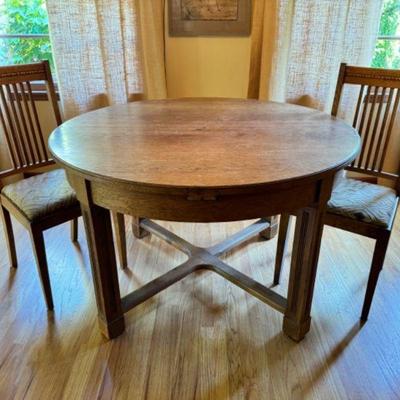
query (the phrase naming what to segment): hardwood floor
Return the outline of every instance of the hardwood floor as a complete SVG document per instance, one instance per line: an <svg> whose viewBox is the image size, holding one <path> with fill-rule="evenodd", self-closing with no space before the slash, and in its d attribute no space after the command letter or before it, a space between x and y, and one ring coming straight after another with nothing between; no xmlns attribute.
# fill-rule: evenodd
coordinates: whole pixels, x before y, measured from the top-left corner
<svg viewBox="0 0 400 400"><path fill-rule="evenodd" d="M45 236L54 301L54 313L47 313L28 236L15 220L19 270L10 270L3 235L0 240L0 399L194 399L400 399L400 219L398 219L375 296L369 320L362 328L358 324L373 247L372 240L325 227L312 314L312 328L305 340L297 345L281 333L282 315L211 272L195 273L126 314L126 333L112 341L107 341L100 336L95 317L95 303L85 238L81 219L79 245L69 242L69 224L46 231ZM152 236L137 241L128 230L128 269L119 271L122 295L129 292L184 260L186 256ZM276 239L268 242L254 239L226 257L230 264L263 283L272 283ZM222 239L246 224L242 223L204 225L161 223L190 241L204 246ZM279 293L286 294L289 256L285 260L282 282L276 289Z"/></svg>

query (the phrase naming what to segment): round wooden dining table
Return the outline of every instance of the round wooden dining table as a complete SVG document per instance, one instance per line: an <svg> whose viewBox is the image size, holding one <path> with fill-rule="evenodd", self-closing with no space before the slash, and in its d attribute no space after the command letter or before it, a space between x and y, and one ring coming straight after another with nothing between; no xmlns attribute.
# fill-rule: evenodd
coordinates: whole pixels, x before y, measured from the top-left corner
<svg viewBox="0 0 400 400"><path fill-rule="evenodd" d="M136 102L104 108L81 115L62 124L49 137L49 148L55 159L66 171L68 179L80 202L88 240L97 304L100 329L107 338L114 338L125 330L124 313L196 270L204 268L217 273L284 314L283 331L293 340L300 341L310 329L310 314L326 205L330 197L335 175L355 158L359 150L360 140L355 130L344 122L329 115L309 108L280 103L229 99L182 99ZM157 235L188 255L187 261L122 298L119 288L110 210L136 217L138 237L147 232ZM271 217L283 213L297 215L287 298L229 266L220 256L255 235L271 229ZM188 222L219 222L258 219L243 230L220 243L207 248L197 247L157 224L153 219Z"/></svg>

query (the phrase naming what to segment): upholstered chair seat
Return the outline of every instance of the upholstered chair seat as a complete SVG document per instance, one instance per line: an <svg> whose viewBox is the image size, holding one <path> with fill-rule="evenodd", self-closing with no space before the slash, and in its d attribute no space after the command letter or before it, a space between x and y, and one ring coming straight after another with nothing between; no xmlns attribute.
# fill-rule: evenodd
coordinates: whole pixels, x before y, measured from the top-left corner
<svg viewBox="0 0 400 400"><path fill-rule="evenodd" d="M383 227L388 227L396 210L397 193L390 188L350 178L344 178L339 180L335 186L330 200L328 204L327 212L344 216L349 218Z"/></svg>
<svg viewBox="0 0 400 400"><path fill-rule="evenodd" d="M33 222L39 219L64 209L78 205L78 201L73 190L70 186L66 178L65 171L61 169L57 169L52 171L37 175L5 186L2 191L2 195L15 205L24 215L28 220Z"/></svg>

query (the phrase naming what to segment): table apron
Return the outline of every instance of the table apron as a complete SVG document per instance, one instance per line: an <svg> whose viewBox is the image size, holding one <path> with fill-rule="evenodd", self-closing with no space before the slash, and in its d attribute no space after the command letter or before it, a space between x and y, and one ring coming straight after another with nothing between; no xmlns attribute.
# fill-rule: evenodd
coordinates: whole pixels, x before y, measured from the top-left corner
<svg viewBox="0 0 400 400"><path fill-rule="evenodd" d="M185 192L172 194L164 193L137 191L133 186L105 181L86 181L85 189L89 191L93 204L125 214L154 219L182 222L224 222L250 219L290 212L317 204L319 200L321 181L313 181L277 190L254 191L232 194L223 194L219 193L213 196L209 191L203 196ZM76 191L79 200L86 198L86 194L80 195L79 185L75 185L72 178L72 184Z"/></svg>

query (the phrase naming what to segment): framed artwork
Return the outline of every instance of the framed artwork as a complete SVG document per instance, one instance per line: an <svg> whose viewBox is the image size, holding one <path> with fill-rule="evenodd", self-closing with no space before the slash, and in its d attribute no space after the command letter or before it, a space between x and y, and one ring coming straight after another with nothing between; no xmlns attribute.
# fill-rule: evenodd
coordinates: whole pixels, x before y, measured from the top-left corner
<svg viewBox="0 0 400 400"><path fill-rule="evenodd" d="M224 36L246 36L250 34L251 28L251 0L169 0L169 30L170 36L205 36L209 35Z"/></svg>

